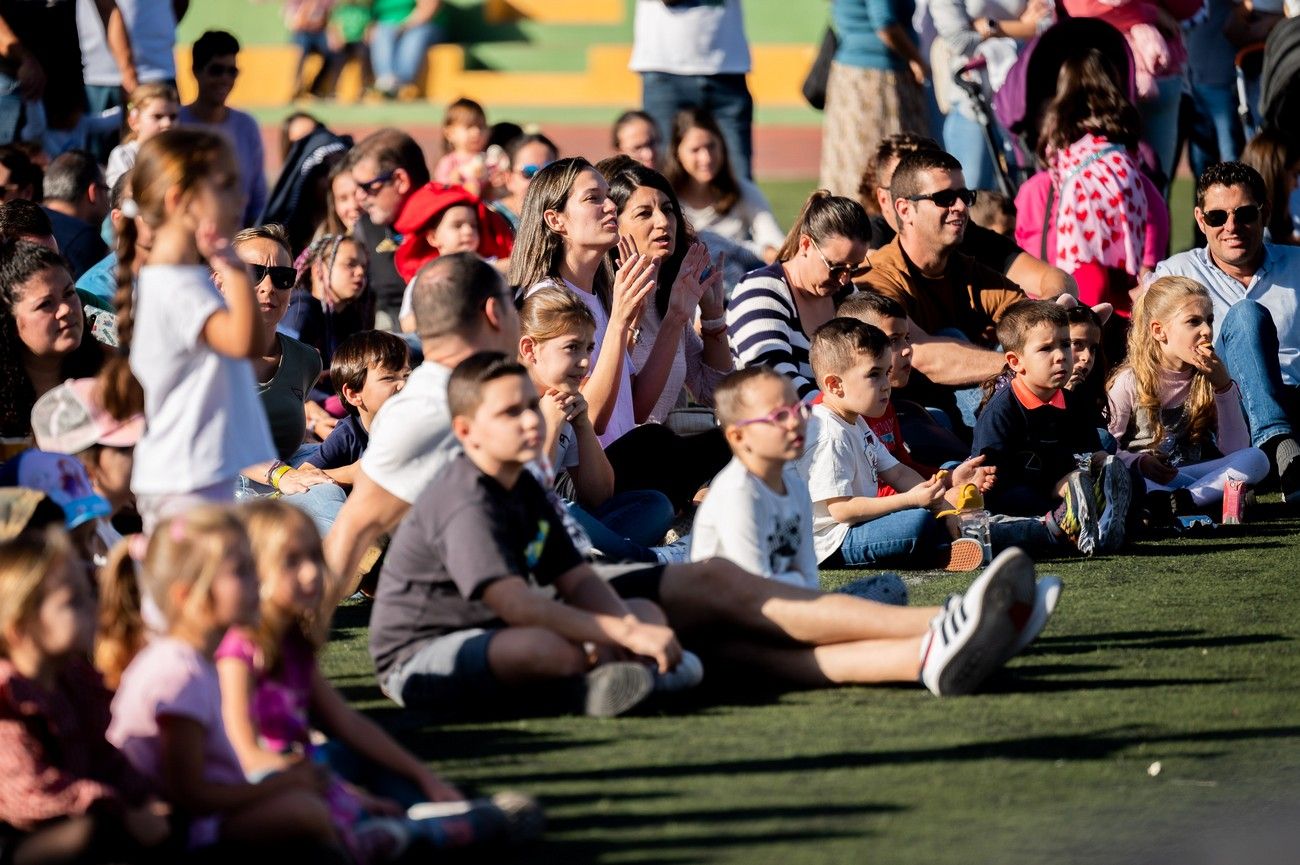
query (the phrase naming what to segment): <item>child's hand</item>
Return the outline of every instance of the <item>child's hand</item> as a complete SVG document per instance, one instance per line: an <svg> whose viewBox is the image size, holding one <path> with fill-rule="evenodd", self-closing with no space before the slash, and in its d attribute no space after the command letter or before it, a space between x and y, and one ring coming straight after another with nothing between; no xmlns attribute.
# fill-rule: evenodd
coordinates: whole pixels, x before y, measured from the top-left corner
<svg viewBox="0 0 1300 865"><path fill-rule="evenodd" d="M1215 351L1211 343L1207 342L1197 346L1192 362L1194 366L1208 377L1215 390L1221 392L1227 390L1233 382L1230 375Z"/></svg>
<svg viewBox="0 0 1300 865"><path fill-rule="evenodd" d="M938 474L921 482L905 493L911 506L933 509L944 505L944 483Z"/></svg>
<svg viewBox="0 0 1300 865"><path fill-rule="evenodd" d="M581 391L575 391L571 396L571 400L568 407L567 421L576 426L590 423L589 410L589 405Z"/></svg>
<svg viewBox="0 0 1300 865"><path fill-rule="evenodd" d="M1178 471L1167 463L1163 456L1153 453L1145 453L1138 457L1138 469L1147 478L1162 486L1170 483L1177 477Z"/></svg>
<svg viewBox="0 0 1300 865"><path fill-rule="evenodd" d="M628 626L620 644L635 655L648 658L654 661L659 672L666 673L675 668L680 661L682 650L672 629L666 626L646 623L629 616L626 620Z"/></svg>
<svg viewBox="0 0 1300 865"><path fill-rule="evenodd" d="M983 465L986 456L981 454L963 462L953 469L950 480L951 489L959 490L969 483L974 483L981 493L987 492L995 484L996 467Z"/></svg>
<svg viewBox="0 0 1300 865"><path fill-rule="evenodd" d="M549 388L539 397L539 408L543 417L547 430L559 430L563 424L567 420L572 400L572 395L554 388Z"/></svg>

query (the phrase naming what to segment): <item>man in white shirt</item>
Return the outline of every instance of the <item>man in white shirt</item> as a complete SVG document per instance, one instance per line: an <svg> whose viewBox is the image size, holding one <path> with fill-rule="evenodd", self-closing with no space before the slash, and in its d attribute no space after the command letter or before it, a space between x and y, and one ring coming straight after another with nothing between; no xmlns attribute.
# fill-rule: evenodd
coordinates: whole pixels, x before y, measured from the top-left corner
<svg viewBox="0 0 1300 865"><path fill-rule="evenodd" d="M630 68L642 76L644 110L653 117L664 143L671 141L674 116L683 108L697 105L713 114L723 134L730 161L738 177L752 179L752 125L753 103L745 78L751 67L749 47L745 35L740 0L638 0L635 11L633 45Z"/></svg>

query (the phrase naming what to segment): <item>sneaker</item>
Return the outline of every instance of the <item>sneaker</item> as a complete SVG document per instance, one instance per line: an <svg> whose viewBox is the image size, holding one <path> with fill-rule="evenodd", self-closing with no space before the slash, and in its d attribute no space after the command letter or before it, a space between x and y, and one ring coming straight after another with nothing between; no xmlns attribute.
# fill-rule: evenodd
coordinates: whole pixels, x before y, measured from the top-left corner
<svg viewBox="0 0 1300 865"><path fill-rule="evenodd" d="M662 693L670 693L690 689L700 684L704 677L704 667L698 656L691 651L683 651L681 659L676 667L667 673L654 672L654 691Z"/></svg>
<svg viewBox="0 0 1300 865"><path fill-rule="evenodd" d="M1033 603L1027 611L1027 617L1020 622L1018 636L1003 660L1003 664L1027 648L1042 631L1053 613L1061 592L1063 584L1058 576L1048 575L1038 580ZM1013 620L1017 619L1017 605L1013 605L1012 614Z"/></svg>
<svg viewBox="0 0 1300 865"><path fill-rule="evenodd" d="M620 715L635 707L654 690L654 676L644 664L632 662L615 662L601 665L587 673L581 681L580 694L583 714L595 717L612 717Z"/></svg>
<svg viewBox="0 0 1300 865"><path fill-rule="evenodd" d="M968 572L978 569L983 563L983 557L984 553L982 544L973 538L963 537L952 541L949 551L949 557L944 569L950 572Z"/></svg>
<svg viewBox="0 0 1300 865"><path fill-rule="evenodd" d="M1052 516L1057 527L1083 555L1092 555L1096 548L1098 533L1096 514L1096 507L1091 480L1087 473L1077 469L1068 476L1064 500Z"/></svg>
<svg viewBox="0 0 1300 865"><path fill-rule="evenodd" d="M685 535L665 545L650 547L650 551L655 555L658 563L665 565L676 564L683 564L689 562L690 544L690 535Z"/></svg>
<svg viewBox="0 0 1300 865"><path fill-rule="evenodd" d="M357 860L364 865L376 865L395 861L406 851L411 839L411 835L406 824L398 819L384 817L368 819L358 824L353 831L353 843Z"/></svg>
<svg viewBox="0 0 1300 865"><path fill-rule="evenodd" d="M932 625L921 646L921 680L935 696L952 696L970 693L999 665L1017 639L1019 631L1010 613L1017 598L1030 597L1034 592L1034 564L1019 548L1010 548L995 558L991 565L972 584L958 602L948 604Z"/></svg>
<svg viewBox="0 0 1300 865"><path fill-rule="evenodd" d="M907 586L898 574L886 573L855 580L836 590L837 594L845 594L878 603L896 606L907 606L909 598L909 591Z"/></svg>
<svg viewBox="0 0 1300 865"><path fill-rule="evenodd" d="M1113 454L1105 459L1094 486L1095 498L1100 512L1097 533L1097 549L1103 552L1115 552L1123 543L1132 491L1132 483L1129 469Z"/></svg>
<svg viewBox="0 0 1300 865"><path fill-rule="evenodd" d="M506 791L485 799L451 802L424 802L411 806L407 812L412 838L436 849L447 849L492 844L522 844L540 837L544 826L544 815L536 800L523 794Z"/></svg>

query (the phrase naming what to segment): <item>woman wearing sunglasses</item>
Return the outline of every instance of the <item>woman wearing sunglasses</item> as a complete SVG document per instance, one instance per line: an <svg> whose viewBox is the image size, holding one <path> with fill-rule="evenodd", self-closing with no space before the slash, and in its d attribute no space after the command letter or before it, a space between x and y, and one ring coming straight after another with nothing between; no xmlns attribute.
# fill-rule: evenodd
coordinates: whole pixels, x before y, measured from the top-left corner
<svg viewBox="0 0 1300 865"><path fill-rule="evenodd" d="M806 400L818 392L809 358L810 337L823 324L835 316L835 294L848 289L853 279L862 276L869 268L861 263L865 260L871 231L866 213L858 202L819 189L810 196L785 240L774 263L751 273L737 286L728 301L726 315L730 345L740 368L764 363L791 379L800 398Z"/></svg>
<svg viewBox="0 0 1300 865"><path fill-rule="evenodd" d="M505 182L506 194L491 204L492 208L506 218L513 233L517 232L524 199L533 178L540 170L558 159L558 150L553 142L543 134L522 134L505 145L510 167Z"/></svg>
<svg viewBox="0 0 1300 865"><path fill-rule="evenodd" d="M285 501L306 510L322 534L328 530L347 495L321 471L303 462L313 445L303 446L308 430L323 439L336 423L318 404L307 402L307 396L322 372L321 356L315 349L276 330L284 316L298 275L291 263L288 239L280 225L272 225L242 230L233 240L235 254L247 265L257 301L262 344L261 354L251 362L278 459L244 469L238 491L241 498L281 493Z"/></svg>
<svg viewBox="0 0 1300 865"><path fill-rule="evenodd" d="M1060 69L1056 94L1044 112L1039 139L1039 156L1046 168L1023 185L1015 200L1018 213L1016 240L1023 249L1072 275L1078 284L1078 299L1086 306L1108 302L1126 319L1132 306L1131 293L1162 258L1169 239L1169 212L1159 189L1143 174L1137 154L1142 125L1137 108L1126 98L1126 79L1100 51L1093 50L1079 58L1068 59ZM1122 353L1121 342L1113 347Z"/></svg>

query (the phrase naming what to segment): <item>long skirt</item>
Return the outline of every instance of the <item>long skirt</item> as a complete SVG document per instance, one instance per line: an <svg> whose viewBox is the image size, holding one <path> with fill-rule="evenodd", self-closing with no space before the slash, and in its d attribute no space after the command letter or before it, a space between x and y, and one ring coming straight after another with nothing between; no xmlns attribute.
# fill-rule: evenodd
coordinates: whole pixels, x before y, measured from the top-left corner
<svg viewBox="0 0 1300 865"><path fill-rule="evenodd" d="M838 195L856 198L864 169L884 138L902 131L931 136L929 113L925 92L907 70L893 71L843 65L833 61L829 74L823 131L820 186Z"/></svg>

